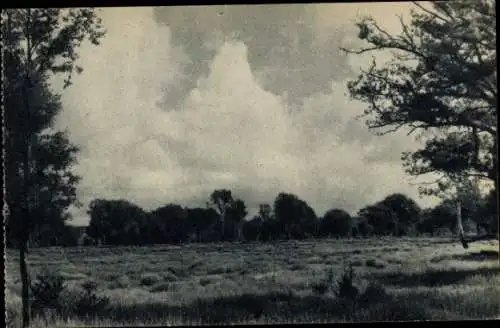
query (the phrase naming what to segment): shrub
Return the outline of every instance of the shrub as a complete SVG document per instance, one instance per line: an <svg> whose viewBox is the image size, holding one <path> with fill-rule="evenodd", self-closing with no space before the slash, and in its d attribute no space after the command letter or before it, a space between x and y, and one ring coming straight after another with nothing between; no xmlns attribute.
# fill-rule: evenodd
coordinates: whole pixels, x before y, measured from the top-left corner
<svg viewBox="0 0 500 328"><path fill-rule="evenodd" d="M374 259L369 259L365 261L365 265L369 267L379 268L383 268L386 266L382 263L378 262Z"/></svg>
<svg viewBox="0 0 500 328"><path fill-rule="evenodd" d="M126 288L130 286L130 280L128 276L126 275L121 275L119 276L118 276L108 284L108 288L112 289L119 288Z"/></svg>
<svg viewBox="0 0 500 328"><path fill-rule="evenodd" d="M321 295L323 295L330 291L331 291L333 284L334 280L334 276L333 269L330 267L327 273L325 278L318 282L312 284L312 288L314 293Z"/></svg>
<svg viewBox="0 0 500 328"><path fill-rule="evenodd" d="M65 288L64 279L61 275L52 273L47 271L38 274L36 279L30 286L32 297L32 301L31 306L32 316L41 315L45 309L50 309L59 310L60 308L59 297Z"/></svg>
<svg viewBox="0 0 500 328"><path fill-rule="evenodd" d="M145 274L141 276L140 283L143 286L151 286L158 283L162 280L160 276L156 274Z"/></svg>
<svg viewBox="0 0 500 328"><path fill-rule="evenodd" d="M354 274L351 264L348 269L344 269L343 273L337 282L335 287L334 292L337 297L341 299L346 299L353 300L358 294L358 288L353 284Z"/></svg>
<svg viewBox="0 0 500 328"><path fill-rule="evenodd" d="M201 279L200 277L199 283L201 286L205 286L211 283L212 283L212 279L211 279L207 277L202 277Z"/></svg>
<svg viewBox="0 0 500 328"><path fill-rule="evenodd" d="M170 286L170 284L168 283L161 283L154 286L150 289L150 292L154 292L152 293L159 292L164 292L169 290Z"/></svg>
<svg viewBox="0 0 500 328"><path fill-rule="evenodd" d="M178 279L177 275L169 271L165 273L162 276L163 281L170 282L177 281Z"/></svg>
<svg viewBox="0 0 500 328"><path fill-rule="evenodd" d="M78 242L78 244L85 246L93 246L97 244L96 240L85 233L84 233Z"/></svg>
<svg viewBox="0 0 500 328"><path fill-rule="evenodd" d="M83 283L81 287L83 288L84 292L77 301L75 309L79 316L87 317L93 314L94 315L101 311L105 310L109 304L109 298L105 297L100 297L95 294L95 291L97 287L97 282L90 280Z"/></svg>
<svg viewBox="0 0 500 328"><path fill-rule="evenodd" d="M381 302L385 300L390 296L383 285L377 282L369 282L364 291L358 296L358 301L360 305L365 306Z"/></svg>
<svg viewBox="0 0 500 328"><path fill-rule="evenodd" d="M19 320L20 316L19 309L14 306L10 304L6 304L5 311L5 317L6 327L12 327L16 326L16 322Z"/></svg>

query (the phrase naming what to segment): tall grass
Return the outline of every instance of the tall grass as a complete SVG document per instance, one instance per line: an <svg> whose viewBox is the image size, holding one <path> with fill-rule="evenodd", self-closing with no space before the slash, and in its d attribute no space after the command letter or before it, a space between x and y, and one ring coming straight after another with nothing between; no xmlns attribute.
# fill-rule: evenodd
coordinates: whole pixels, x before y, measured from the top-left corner
<svg viewBox="0 0 500 328"><path fill-rule="evenodd" d="M499 244L479 243L466 251L455 243L444 243L439 239L406 239L360 240L324 240L245 245L230 244L192 245L181 247L168 246L61 249L34 249L30 254L31 277L45 270L57 271L65 280L65 301L68 306L82 301L82 283L92 281L92 296L86 296L89 303L104 298L110 300L106 307L86 315L74 311L68 317L49 312L34 318L33 327L86 325L99 326L114 325L162 325L278 323L343 322L411 320L442 320L498 318L500 314L500 267L493 253ZM7 257L6 302L8 328L20 326L20 292L15 253ZM350 264L353 270L352 277L345 270Z"/></svg>

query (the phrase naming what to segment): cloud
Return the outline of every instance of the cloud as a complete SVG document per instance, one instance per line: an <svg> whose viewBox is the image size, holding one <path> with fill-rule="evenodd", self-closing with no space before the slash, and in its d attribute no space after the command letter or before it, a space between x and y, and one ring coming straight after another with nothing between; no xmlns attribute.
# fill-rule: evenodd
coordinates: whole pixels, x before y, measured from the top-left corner
<svg viewBox="0 0 500 328"><path fill-rule="evenodd" d="M339 51L338 46L356 36L340 22L328 25L316 6L291 5L279 7L230 7L106 8L101 12L108 34L99 47L84 46L80 52L84 71L63 95L64 110L58 121L58 126L70 130L72 140L82 148L75 171L83 177L78 189L79 197L85 206L94 198L125 198L149 210L172 201L187 206L203 206L214 188L230 188L235 196L244 200L252 213L264 202L271 203L279 192L291 192L305 200L321 215L331 207L341 207L352 213L369 202L377 201L391 192L404 192L416 198L416 189L408 185L399 160L400 152L417 146L413 140L401 136L374 137L356 117L366 105L352 101L346 94L345 80L356 72L355 61ZM74 213L76 224L88 222L83 209ZM329 40L320 28L338 31Z"/></svg>

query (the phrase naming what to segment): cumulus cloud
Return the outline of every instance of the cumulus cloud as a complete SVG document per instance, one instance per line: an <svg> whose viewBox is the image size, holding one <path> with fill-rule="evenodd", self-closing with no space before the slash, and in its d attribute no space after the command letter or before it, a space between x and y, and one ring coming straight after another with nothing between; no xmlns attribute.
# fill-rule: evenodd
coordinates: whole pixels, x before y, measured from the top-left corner
<svg viewBox="0 0 500 328"><path fill-rule="evenodd" d="M361 61L340 53L339 45L355 44L356 34L345 25L346 8L329 17L340 18L332 23L324 15L326 9L336 11L337 3L325 8L307 5L227 7L106 8L101 15L109 33L98 48L86 46L81 49L81 64L85 70L63 95L64 110L58 121L58 126L69 130L73 141L81 147L79 162L74 170L83 177L78 190L80 199L86 207L93 198L125 198L149 210L172 201L187 206L203 206L214 188L227 188L244 200L253 214L260 203L271 202L280 191L293 193L305 200L321 215L331 207L341 207L352 213L369 202L377 201L391 192L404 192L416 198L416 189L408 184L399 159L401 151L418 146L411 138L398 136L374 137L355 116L363 111L365 104L354 102L346 95L345 79L354 76ZM88 223L84 208L74 212L75 224ZM328 35L325 30L337 32Z"/></svg>

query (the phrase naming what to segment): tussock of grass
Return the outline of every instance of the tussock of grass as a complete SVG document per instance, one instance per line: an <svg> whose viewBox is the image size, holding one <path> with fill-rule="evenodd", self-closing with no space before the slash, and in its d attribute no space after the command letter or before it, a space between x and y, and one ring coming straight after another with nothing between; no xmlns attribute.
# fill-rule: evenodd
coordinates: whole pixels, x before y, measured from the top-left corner
<svg viewBox="0 0 500 328"><path fill-rule="evenodd" d="M115 279L111 280L107 285L109 289L123 288L127 288L128 287L131 285L131 281L128 277L127 275L117 275Z"/></svg>
<svg viewBox="0 0 500 328"><path fill-rule="evenodd" d="M170 283L161 283L152 287L150 290L153 293L160 292L164 292L168 291L170 287Z"/></svg>
<svg viewBox="0 0 500 328"><path fill-rule="evenodd" d="M166 282L171 282L179 280L179 277L175 274L169 271L166 271L168 272L162 274L161 277L162 280Z"/></svg>
<svg viewBox="0 0 500 328"><path fill-rule="evenodd" d="M369 259L365 261L365 265L368 267L371 267L379 269L385 267L385 264L377 260L373 259Z"/></svg>
<svg viewBox="0 0 500 328"><path fill-rule="evenodd" d="M160 276L161 275L148 273L149 274L143 274L140 279L140 284L143 286L151 286L158 283L162 280L162 277Z"/></svg>

